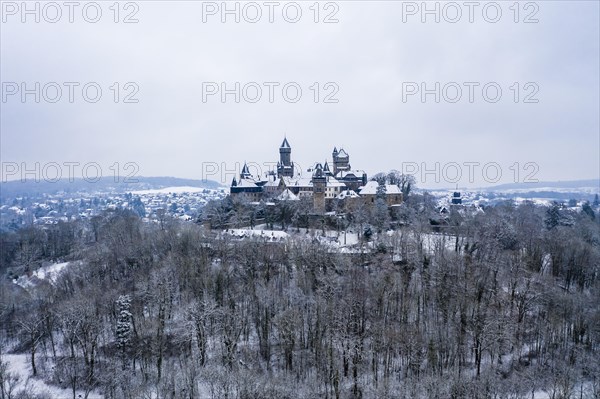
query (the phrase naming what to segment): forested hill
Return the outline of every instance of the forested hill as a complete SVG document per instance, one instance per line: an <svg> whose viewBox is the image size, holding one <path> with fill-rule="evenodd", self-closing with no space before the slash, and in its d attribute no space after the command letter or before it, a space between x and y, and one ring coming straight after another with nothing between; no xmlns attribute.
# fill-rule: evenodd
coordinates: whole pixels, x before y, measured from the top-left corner
<svg viewBox="0 0 600 399"><path fill-rule="evenodd" d="M596 212L507 202L481 212L451 211L447 228L437 231L431 227L426 198L416 196L404 204L407 223L393 231L384 228L363 234L343 251L327 240L326 233L346 235L318 220L295 218L286 229L289 208L273 217L272 224L285 230L234 234L165 216L156 223L147 223L126 208L107 211L98 216L41 227L30 226L14 232L0 232L0 353L0 381L10 381L18 370L14 358L27 365L24 381L28 375L71 394L51 397L87 397L88 392L107 399L168 398L262 398L267 399L326 398L401 399L600 398L600 231ZM359 212L346 226L357 231L365 222ZM26 398L46 399L40 394Z"/></svg>

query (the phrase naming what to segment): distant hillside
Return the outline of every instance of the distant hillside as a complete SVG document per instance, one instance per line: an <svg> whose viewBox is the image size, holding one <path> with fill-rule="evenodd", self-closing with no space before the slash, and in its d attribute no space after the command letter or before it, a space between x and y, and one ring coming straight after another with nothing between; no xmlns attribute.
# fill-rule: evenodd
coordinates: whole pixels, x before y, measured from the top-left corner
<svg viewBox="0 0 600 399"><path fill-rule="evenodd" d="M62 179L56 182L48 182L43 180L39 182L29 180L24 182L18 181L11 181L0 184L0 197L1 199L19 196L36 196L46 194L56 194L62 192L67 194L84 192L89 193L101 192L106 193L120 193L134 191L155 189L184 186L214 189L222 187L218 182L210 180L202 180L186 179L171 177L136 177L137 182L115 182L112 177L104 177L96 182L89 182L83 179L75 179L71 182L67 179Z"/></svg>
<svg viewBox="0 0 600 399"><path fill-rule="evenodd" d="M498 196L508 198L542 199L554 201L564 201L572 199L593 201L595 195L600 193L600 180L596 179L590 179L588 180L565 181L549 182L527 183L516 184L512 183L499 185L482 189L480 190L490 196Z"/></svg>
<svg viewBox="0 0 600 399"><path fill-rule="evenodd" d="M484 188L481 190L492 191L505 191L512 190L535 191L576 191L578 192L582 190L593 189L597 192L600 190L600 178L596 179L579 180L567 181L542 182L532 183L513 183L503 184Z"/></svg>

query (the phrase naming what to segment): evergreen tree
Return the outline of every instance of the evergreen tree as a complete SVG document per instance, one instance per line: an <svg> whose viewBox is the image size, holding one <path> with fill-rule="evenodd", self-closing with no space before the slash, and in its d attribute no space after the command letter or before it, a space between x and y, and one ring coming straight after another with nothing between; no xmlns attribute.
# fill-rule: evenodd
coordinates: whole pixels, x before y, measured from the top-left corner
<svg viewBox="0 0 600 399"><path fill-rule="evenodd" d="M146 216L146 212L145 207L139 196L136 196L134 200L133 201L132 207L134 212L140 217L144 217Z"/></svg>
<svg viewBox="0 0 600 399"><path fill-rule="evenodd" d="M558 203L554 202L552 205L546 212L545 224L547 229L550 230L554 228L560 224L561 214L560 216L560 211Z"/></svg>
<svg viewBox="0 0 600 399"><path fill-rule="evenodd" d="M388 207L384 199L378 198L375 203L375 206L372 212L372 219L374 224L377 228L378 232L380 233L388 228L389 226L390 219Z"/></svg>
<svg viewBox="0 0 600 399"><path fill-rule="evenodd" d="M585 214L587 214L593 221L595 218L595 213L593 209L590 205L588 201L586 201L582 206L582 213Z"/></svg>
<svg viewBox="0 0 600 399"><path fill-rule="evenodd" d="M126 361L127 355L132 344L132 315L130 311L131 303L131 299L129 295L120 295L116 302L117 310L118 314L116 328L116 335L117 347L120 351L122 359L123 369L124 369L128 366Z"/></svg>
<svg viewBox="0 0 600 399"><path fill-rule="evenodd" d="M378 185L376 191L376 196L379 200L380 199L384 200L386 195L387 190L386 187L386 183L385 179L380 179L382 180L378 180Z"/></svg>

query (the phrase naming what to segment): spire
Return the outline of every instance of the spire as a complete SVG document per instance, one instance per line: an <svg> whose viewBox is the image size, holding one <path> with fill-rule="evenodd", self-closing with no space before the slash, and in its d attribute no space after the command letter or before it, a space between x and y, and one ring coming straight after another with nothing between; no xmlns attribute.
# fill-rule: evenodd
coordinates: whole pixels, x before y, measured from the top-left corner
<svg viewBox="0 0 600 399"><path fill-rule="evenodd" d="M284 140L281 145L280 148L291 148L291 147L285 136L284 139Z"/></svg>
<svg viewBox="0 0 600 399"><path fill-rule="evenodd" d="M243 179L247 179L251 178L251 174L248 167L246 162L245 162L241 172L240 175L240 180Z"/></svg>
<svg viewBox="0 0 600 399"><path fill-rule="evenodd" d="M232 181L231 187L235 187L237 186L237 182L235 176Z"/></svg>
<svg viewBox="0 0 600 399"><path fill-rule="evenodd" d="M329 162L325 161L323 169L324 171L329 172L330 170L328 164L328 163Z"/></svg>

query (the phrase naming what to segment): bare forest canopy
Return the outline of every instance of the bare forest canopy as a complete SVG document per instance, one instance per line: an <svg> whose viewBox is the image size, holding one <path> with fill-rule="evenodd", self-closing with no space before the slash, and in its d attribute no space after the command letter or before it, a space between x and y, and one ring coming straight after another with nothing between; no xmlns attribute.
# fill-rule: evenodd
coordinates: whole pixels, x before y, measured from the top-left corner
<svg viewBox="0 0 600 399"><path fill-rule="evenodd" d="M435 232L422 200L405 203L410 218L393 232L363 235L352 252L342 253L316 239L320 229L275 242L258 238L236 239L198 224L166 218L159 223L145 223L131 211L113 210L94 218L0 233L0 353L26 353L34 376L74 392L96 392L107 398L525 398L546 394L553 398L598 398L600 394L600 221L594 210L580 211L522 203L489 207L483 212L452 214L447 228ZM17 285L12 280L33 275L40 266L56 262L70 262L54 281L39 279L29 285ZM4 390L11 373L2 365L0 378Z"/></svg>

